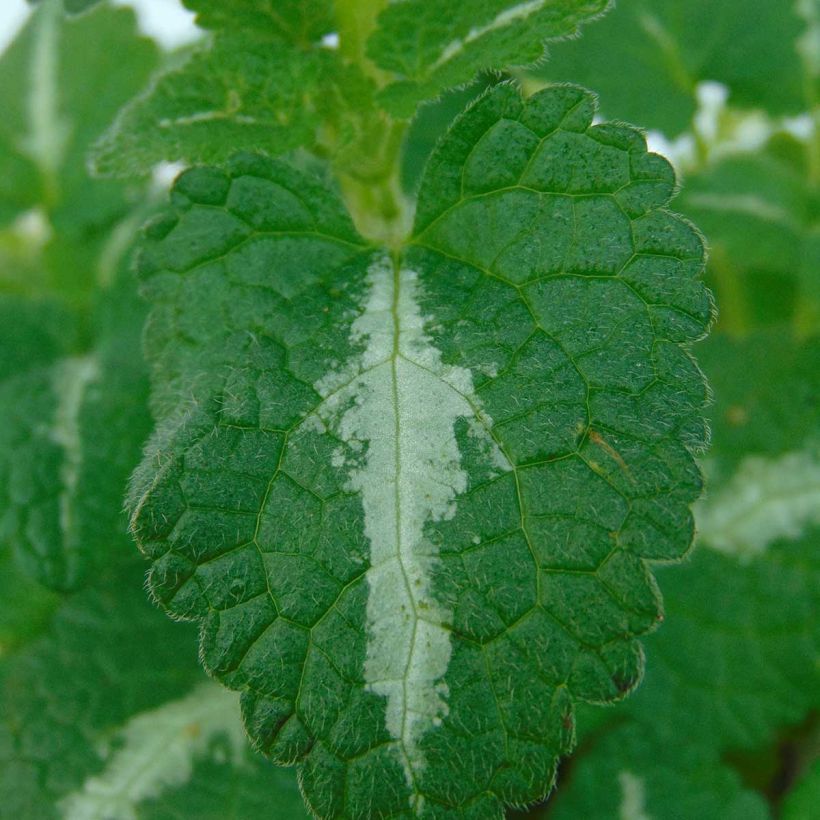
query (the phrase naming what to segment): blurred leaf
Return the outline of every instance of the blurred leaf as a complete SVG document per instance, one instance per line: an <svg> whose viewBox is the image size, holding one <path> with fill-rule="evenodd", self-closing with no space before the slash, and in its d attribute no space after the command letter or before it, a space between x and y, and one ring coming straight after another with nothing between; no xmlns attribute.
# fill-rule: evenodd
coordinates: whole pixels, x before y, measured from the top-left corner
<svg viewBox="0 0 820 820"><path fill-rule="evenodd" d="M820 759L819 757L787 796L784 802L782 812L782 820L813 820L817 815L818 806L820 806Z"/></svg>
<svg viewBox="0 0 820 820"><path fill-rule="evenodd" d="M717 333L699 347L700 362L712 385L715 400L708 412L713 435L710 456L715 482L727 479L742 460L751 455L775 457L804 448L810 440L820 438L820 340L816 337L798 341L787 327L761 330L742 340Z"/></svg>
<svg viewBox="0 0 820 820"><path fill-rule="evenodd" d="M243 30L284 40L303 47L308 47L316 43L324 35L334 30L334 0L233 0L229 5L222 0L182 0L187 9L197 12L196 23L203 28L208 29L232 31Z"/></svg>
<svg viewBox="0 0 820 820"><path fill-rule="evenodd" d="M600 92L605 115L623 118L674 136L688 128L695 110L695 90L698 83L709 79L729 86L732 104L750 108L762 107L776 115L799 113L805 109L802 67L794 45L806 26L795 12L793 0L694 0L631 0L621 3L599 23L588 28L579 42L558 43L550 47L549 59L536 73L547 80L585 83Z"/></svg>
<svg viewBox="0 0 820 820"><path fill-rule="evenodd" d="M772 150L726 158L687 176L679 202L682 211L695 220L705 233L711 247L710 276L720 301L724 305L722 328L736 332L747 331L760 324L797 320L804 326L817 326L820 314L820 190L811 175L801 150L798 162Z"/></svg>

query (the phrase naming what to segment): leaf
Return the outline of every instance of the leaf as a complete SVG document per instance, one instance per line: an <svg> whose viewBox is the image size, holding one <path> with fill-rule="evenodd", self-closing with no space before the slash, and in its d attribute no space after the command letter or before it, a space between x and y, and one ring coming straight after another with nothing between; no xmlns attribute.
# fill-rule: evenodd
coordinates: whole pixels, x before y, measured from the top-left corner
<svg viewBox="0 0 820 820"><path fill-rule="evenodd" d="M0 295L0 383L17 374L46 365L75 348L78 342L77 317L54 299L31 300L9 295Z"/></svg>
<svg viewBox="0 0 820 820"><path fill-rule="evenodd" d="M599 24L590 28L579 43L555 44L550 50L550 59L538 73L550 81L568 80L588 84L598 89L606 103L608 116L620 116L674 136L687 129L695 111L695 92L699 81L717 81L728 86L733 104L749 108L764 108L776 115L800 114L806 107L803 91L803 69L794 44L804 31L804 23L794 11L795 4L781 0L734 0L717 4L708 0L691 0L683 5L676 0L636 0L621 4Z"/></svg>
<svg viewBox="0 0 820 820"><path fill-rule="evenodd" d="M30 577L51 588L62 590L76 589L99 567L102 556L124 545L125 529L120 500L129 474L148 434L147 389L144 364L132 354L139 342L141 307L121 284L108 294L100 309L102 321L115 302L124 302L130 317L100 334L91 350L30 369L0 383L0 405L5 420L0 432L0 534Z"/></svg>
<svg viewBox="0 0 820 820"><path fill-rule="evenodd" d="M230 817L236 820L308 820L308 816L293 772L276 767L248 750L238 766L225 767L223 747L218 742L213 744L210 754L196 761L192 778L184 785L172 790L167 790L159 799L143 802L140 812L140 820L176 820L181 816L194 816L203 820L225 820Z"/></svg>
<svg viewBox="0 0 820 820"><path fill-rule="evenodd" d="M662 573L667 618L663 629L647 638L647 675L634 697L617 707L606 723L587 733L549 805L548 818L617 816L618 807L626 804L630 779L640 783L642 817L770 817L770 812L758 795L741 789L737 774L727 763L727 752L743 749L757 751L774 741L776 732L801 720L818 705L820 636L814 614L820 604L817 550L819 531L814 528L798 542L775 544L742 566L735 558L700 547L689 565Z"/></svg>
<svg viewBox="0 0 820 820"><path fill-rule="evenodd" d="M579 712L580 748L559 774L559 788L548 804L547 817L611 816L625 798L623 771L642 783L644 815L724 818L741 799L748 816L771 816L770 810L737 789L737 767L750 760L741 776L769 794L780 792L782 737L817 711L820 688L820 632L815 614L820 606L819 528L811 523L814 507L801 508L799 495L808 488L788 486L795 479L811 479L820 421L816 399L818 386L817 337L797 342L789 330L769 328L737 341L716 333L702 347L701 359L717 396L710 413L715 438L707 463L708 495L695 507L699 545L690 564L659 573L666 608L664 628L646 639L647 673L639 692L608 714ZM774 772L756 761L774 759ZM746 505L745 514L731 515Z"/></svg>
<svg viewBox="0 0 820 820"><path fill-rule="evenodd" d="M63 600L45 633L34 643L0 659L0 790L5 810L20 817L55 817L58 798L81 786L85 777L101 768L104 756L96 749L111 731L135 713L152 708L187 691L198 678L191 633L185 628L173 629L147 605L139 585L140 567L126 561L117 568L108 567L99 578L100 586Z"/></svg>
<svg viewBox="0 0 820 820"><path fill-rule="evenodd" d="M705 547L699 549L692 564L662 575L668 616L663 630L647 640L648 669L645 684L626 708L644 721L655 715L667 739L682 730L684 715L700 715L686 733L693 742L700 737L721 749L756 748L770 741L778 728L798 722L817 704L820 690L820 635L814 614L820 601L818 582L820 575L816 549L820 533L816 527L805 531L800 540L770 543L766 552L744 565ZM706 611L699 602L709 602Z"/></svg>
<svg viewBox="0 0 820 820"><path fill-rule="evenodd" d="M189 694L131 718L120 730L102 772L86 780L82 787L61 800L59 805L66 820L88 820L102 816L109 820L160 815L174 804L175 792L183 790L187 795L199 789L198 800L203 801L205 812L196 816L226 817L225 811L246 820L250 817L306 818L298 788L290 775L274 769L249 752L240 718L238 697L212 682L196 685ZM204 784L193 777L195 767L209 769L211 778ZM188 800L183 809L190 815L196 802ZM273 813L270 806L272 797L278 798ZM264 804L258 797L264 793Z"/></svg>
<svg viewBox="0 0 820 820"><path fill-rule="evenodd" d="M70 14L80 14L92 8L101 2L99 0L62 0L66 11ZM41 3L41 0L27 0L31 4L37 4ZM45 0L44 4L53 3L53 0Z"/></svg>
<svg viewBox="0 0 820 820"><path fill-rule="evenodd" d="M746 557L763 550L771 542L779 538L797 537L808 524L820 525L820 446L813 442L805 449L788 453L776 459L767 459L752 455L744 460L729 482L700 503L698 514L698 534L714 548Z"/></svg>
<svg viewBox="0 0 820 820"><path fill-rule="evenodd" d="M703 443L704 380L682 347L704 334L711 302L699 281L704 249L693 228L664 209L675 185L668 163L647 152L641 134L625 126L593 125L594 99L580 88L560 86L523 101L514 86L500 84L462 115L435 151L422 181L414 237L390 254L359 239L335 194L285 164L243 154L218 168L188 170L175 184L172 209L149 226L139 268L153 310L146 335L158 428L130 492L134 534L151 563L150 591L174 617L200 620L204 667L242 695L244 721L254 743L278 763L300 763L302 788L318 816L502 816L503 803L533 801L550 789L556 760L571 744L573 702L618 700L636 685L643 667L636 636L657 624L661 606L647 563L681 557L692 539L689 506L701 489L690 449Z"/></svg>
<svg viewBox="0 0 820 820"><path fill-rule="evenodd" d="M277 155L302 145L312 146L328 96L323 85L329 76L331 55L319 51L305 52L280 41L273 47L270 42L241 34L220 36L211 44L193 53L188 60L158 76L148 90L123 109L115 123L94 149L93 164L97 173L122 175L146 173L160 161L219 162L237 150L266 149Z"/></svg>
<svg viewBox="0 0 820 820"><path fill-rule="evenodd" d="M809 820L820 799L820 762L816 759L809 770L787 797L784 803L782 816L784 820Z"/></svg>
<svg viewBox="0 0 820 820"><path fill-rule="evenodd" d="M726 303L725 329L743 332L763 323L798 321L807 328L815 327L820 316L820 289L817 285L817 263L820 258L820 200L802 146L787 146L799 149L797 159L785 153L782 137L778 146L776 140L767 150L728 158L690 175L679 204L683 212L697 221L709 238L712 248L710 273L719 297Z"/></svg>
<svg viewBox="0 0 820 820"><path fill-rule="evenodd" d="M609 0L529 0L515 4L498 0L470 0L455 5L437 0L406 0L388 4L378 18L378 26L368 41L367 55L381 68L399 76L382 93L380 98L390 112L401 117L410 117L420 101L437 96L446 88L470 82L479 71L531 64L543 58L545 43L577 35L581 24L600 15L611 5Z"/></svg>
<svg viewBox="0 0 820 820"><path fill-rule="evenodd" d="M196 22L201 28L233 31L242 30L286 40L304 48L316 44L323 36L334 30L335 18L332 0L234 0L229 8L220 0L182 0L188 9L197 12Z"/></svg>
<svg viewBox="0 0 820 820"><path fill-rule="evenodd" d="M576 820L581 817L591 820L647 820L651 818L697 818L701 820L769 820L770 815L763 797L742 785L739 777L712 751L679 739L674 745L659 741L651 726L630 724L610 729L576 765L561 783L543 815L551 820Z"/></svg>
<svg viewBox="0 0 820 820"><path fill-rule="evenodd" d="M7 143L34 165L40 178L35 201L53 212L56 227L63 233L97 226L110 227L111 218L123 215L122 184L89 180L85 170L85 152L122 105L143 86L156 63L157 49L150 40L135 36L136 24L131 10L101 8L74 21L63 21L52 2L39 9L0 61L0 100L4 113L0 128L0 142ZM106 42L106 49L88 49L88 42Z"/></svg>
<svg viewBox="0 0 820 820"><path fill-rule="evenodd" d="M141 567L122 555L97 576L98 584L60 602L38 639L0 658L0 795L5 811L27 818L77 818L105 817L109 820L163 816L161 808L173 805L179 792L201 782L203 770L208 772L207 793L213 817L270 818L303 818L295 783L289 773L273 770L246 751L236 696L208 682L203 684L190 630L170 623L152 608L140 587ZM237 807L232 789L253 789ZM268 797L264 811L259 810L262 789Z"/></svg>
<svg viewBox="0 0 820 820"><path fill-rule="evenodd" d="M820 341L816 335L800 342L789 328L768 328L738 340L718 332L699 348L699 359L714 387L715 401L709 412L710 425L713 431L713 443L710 454L715 482L725 480L736 470L741 462L751 456L765 457L774 461L788 453L803 449L820 438L820 406L817 401L820 378Z"/></svg>

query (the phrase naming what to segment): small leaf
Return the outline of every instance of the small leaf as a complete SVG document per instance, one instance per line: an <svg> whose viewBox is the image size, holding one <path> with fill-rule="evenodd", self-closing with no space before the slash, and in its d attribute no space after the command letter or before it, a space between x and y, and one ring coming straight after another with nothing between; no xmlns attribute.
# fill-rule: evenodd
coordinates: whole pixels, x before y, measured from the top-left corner
<svg viewBox="0 0 820 820"><path fill-rule="evenodd" d="M378 18L378 26L368 42L368 56L381 68L397 74L399 78L383 91L382 100L391 113L406 117L411 115L420 101L436 96L445 88L469 82L479 71L531 64L543 58L546 43L576 35L581 24L602 14L610 5L609 0L529 0L515 4L496 0L472 0L455 4L434 0L406 0L389 4Z"/></svg>
<svg viewBox="0 0 820 820"><path fill-rule="evenodd" d="M201 621L205 669L242 694L244 721L255 744L280 764L299 762L305 796L318 816L461 812L500 819L504 803L533 801L549 790L557 757L571 745L573 702L620 700L642 675L642 653L634 638L658 624L661 603L647 564L684 555L692 537L690 505L701 489L690 450L703 444L704 379L682 347L702 336L712 314L708 295L696 278L704 267L702 242L693 228L664 209L675 186L671 169L631 127L593 124L594 98L578 87L555 86L525 101L512 85L493 88L456 121L431 158L421 186L414 236L392 252L358 238L337 196L285 164L242 154L218 168L194 168L177 179L172 209L149 225L140 263L144 291L154 304L145 344L152 364L157 431L132 484L133 530L151 564L150 591L173 616Z"/></svg>
<svg viewBox="0 0 820 820"><path fill-rule="evenodd" d="M184 64L159 75L147 91L124 108L113 125L93 150L92 162L96 171L102 174L145 174L160 161L210 162L221 161L237 150L267 149L276 155L301 145L312 146L321 119L319 109L328 99L322 83L330 76L329 65L332 55L317 50L304 52L281 41L272 46L270 42L242 35L224 35L192 54Z"/></svg>

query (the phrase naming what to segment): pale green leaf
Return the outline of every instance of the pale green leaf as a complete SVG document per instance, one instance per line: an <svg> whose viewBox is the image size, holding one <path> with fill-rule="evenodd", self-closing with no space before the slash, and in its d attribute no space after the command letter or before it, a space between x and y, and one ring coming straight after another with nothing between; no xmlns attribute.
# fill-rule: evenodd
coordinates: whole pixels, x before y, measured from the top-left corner
<svg viewBox="0 0 820 820"><path fill-rule="evenodd" d="M152 365L158 429L132 487L133 528L142 549L152 560L149 588L171 614L202 622L202 659L208 671L242 694L244 721L255 744L279 763L299 763L304 794L318 816L501 816L504 803L534 801L549 790L557 757L571 745L573 703L623 698L642 676L642 653L635 639L660 620L660 600L648 564L681 557L692 539L689 506L701 488L690 450L703 444L704 380L684 348L704 333L712 308L700 282L704 250L695 229L665 209L675 185L671 169L630 127L592 124L594 99L579 87L554 87L525 102L511 84L489 91L457 121L433 154L422 183L414 235L391 253L359 238L334 193L289 166L256 156L238 155L223 168L198 168L181 175L174 188L173 209L150 225L140 263L144 291L154 305L145 342Z"/></svg>
<svg viewBox="0 0 820 820"><path fill-rule="evenodd" d="M480 71L532 64L543 57L546 43L576 35L581 24L602 14L610 5L610 0L524 0L515 4L504 0L469 0L455 4L438 0L404 0L388 4L378 19L378 24L368 43L368 56L381 68L398 76L381 94L382 101L391 112L401 116L411 116L420 101L436 96L446 88L468 82Z"/></svg>

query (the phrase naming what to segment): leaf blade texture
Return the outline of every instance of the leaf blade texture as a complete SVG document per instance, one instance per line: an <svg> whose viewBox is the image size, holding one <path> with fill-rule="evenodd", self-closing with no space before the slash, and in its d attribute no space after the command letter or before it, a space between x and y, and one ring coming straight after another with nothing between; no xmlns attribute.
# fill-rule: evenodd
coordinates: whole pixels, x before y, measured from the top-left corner
<svg viewBox="0 0 820 820"><path fill-rule="evenodd" d="M664 208L674 189L673 173L632 128L592 124L595 99L580 88L557 86L525 101L512 85L490 90L460 118L433 154L421 189L415 233L401 250L378 249L358 236L334 193L283 163L240 154L222 168L196 168L178 178L172 209L149 226L140 264L144 291L154 305L145 342L152 365L157 431L131 486L132 529L151 563L150 592L172 615L201 622L203 662L210 673L242 693L244 720L256 745L279 763L299 763L306 799L318 815L362 817L376 811L404 816L502 816L504 803L535 801L550 787L557 757L571 745L573 702L618 700L635 686L643 671L637 637L656 626L661 604L646 562L679 558L692 540L689 506L701 489L691 450L703 445L704 380L683 348L703 334L712 314L709 296L697 279L704 262L700 236ZM479 309L479 321L465 319L465 307Z"/></svg>

